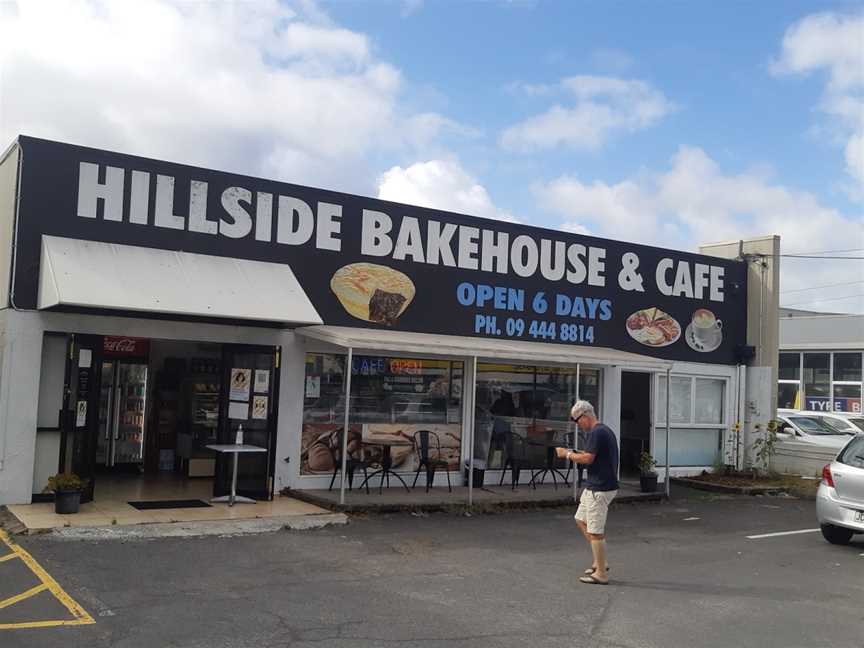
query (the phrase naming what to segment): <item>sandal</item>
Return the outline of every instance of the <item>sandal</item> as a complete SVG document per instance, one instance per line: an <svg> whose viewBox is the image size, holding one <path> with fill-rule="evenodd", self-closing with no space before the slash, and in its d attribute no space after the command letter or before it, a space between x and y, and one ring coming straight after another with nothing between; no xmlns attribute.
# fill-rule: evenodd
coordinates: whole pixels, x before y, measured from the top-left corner
<svg viewBox="0 0 864 648"><path fill-rule="evenodd" d="M609 581L603 581L596 579L592 574L587 576L579 577L579 581L586 584L608 585Z"/></svg>
<svg viewBox="0 0 864 648"><path fill-rule="evenodd" d="M587 568L584 572L585 575L593 575L593 574L596 569L595 567ZM606 570L607 572L611 570L611 566L607 566Z"/></svg>

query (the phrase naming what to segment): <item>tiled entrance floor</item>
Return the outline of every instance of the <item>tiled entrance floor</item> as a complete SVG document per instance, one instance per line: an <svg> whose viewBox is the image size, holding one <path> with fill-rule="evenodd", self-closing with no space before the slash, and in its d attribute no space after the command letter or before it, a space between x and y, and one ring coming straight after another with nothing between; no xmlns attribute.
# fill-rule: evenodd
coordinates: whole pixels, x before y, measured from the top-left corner
<svg viewBox="0 0 864 648"><path fill-rule="evenodd" d="M212 481L208 479L184 479L167 476L148 477L121 476L119 477L98 477L94 501L82 504L78 514L60 515L54 513L54 503L37 503L26 505L10 505L6 508L26 527L28 533L36 533L64 527L93 527L158 523L246 520L329 514L329 510L285 496L277 496L270 502L262 501L252 504L236 504L232 507L221 503L202 508L161 509L140 511L129 505L129 501L200 499L206 502L212 495Z"/></svg>

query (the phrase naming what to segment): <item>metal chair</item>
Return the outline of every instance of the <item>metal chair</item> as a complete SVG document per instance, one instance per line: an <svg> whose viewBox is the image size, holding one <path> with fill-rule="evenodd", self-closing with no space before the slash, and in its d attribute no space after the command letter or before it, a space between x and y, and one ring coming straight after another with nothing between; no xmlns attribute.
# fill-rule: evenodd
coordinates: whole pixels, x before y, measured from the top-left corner
<svg viewBox="0 0 864 648"><path fill-rule="evenodd" d="M504 448L505 454L505 459L499 484L499 486L503 485L504 476L509 466L511 473L511 490L515 490L519 483L520 474L523 469L530 469L530 461L528 458L524 438L517 434L512 432L506 432L499 435ZM536 491L536 485L532 481L531 484Z"/></svg>
<svg viewBox="0 0 864 648"><path fill-rule="evenodd" d="M364 481L367 494L371 494L368 484L368 467L372 464L361 457L357 457L355 453L349 452L346 458L346 471L348 479L348 491L352 490L354 473L358 468L363 470L365 481ZM334 470L328 490L332 490L336 477L340 474L342 465L341 453L342 449L341 445L342 437L341 429L335 435L338 439L337 447L327 446L333 459L334 466Z"/></svg>
<svg viewBox="0 0 864 648"><path fill-rule="evenodd" d="M436 433L426 430L419 430L414 433L414 445L418 460L418 464L412 488L413 489L416 485L421 470L425 465L426 471L426 493L433 485L435 472L437 468L444 468L447 475L448 488L448 492L452 492L449 471L449 465L447 461L442 458L440 440ZM431 457L430 450L434 449L435 457Z"/></svg>

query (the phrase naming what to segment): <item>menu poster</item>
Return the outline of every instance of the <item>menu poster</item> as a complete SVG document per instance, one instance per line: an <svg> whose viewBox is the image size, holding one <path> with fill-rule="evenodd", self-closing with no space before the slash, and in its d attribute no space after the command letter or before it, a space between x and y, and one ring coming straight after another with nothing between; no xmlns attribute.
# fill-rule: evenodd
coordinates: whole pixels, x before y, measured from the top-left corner
<svg viewBox="0 0 864 648"><path fill-rule="evenodd" d="M269 390L269 386L270 370L255 370L254 393L267 393Z"/></svg>
<svg viewBox="0 0 864 648"><path fill-rule="evenodd" d="M87 400L77 400L76 417L76 427L82 427L86 425L87 411Z"/></svg>
<svg viewBox="0 0 864 648"><path fill-rule="evenodd" d="M232 368L231 372L230 393L230 399L240 401L249 401L252 373L252 369Z"/></svg>
<svg viewBox="0 0 864 648"><path fill-rule="evenodd" d="M240 403L236 402L229 402L229 418L233 420L247 420L249 417L249 402L244 402Z"/></svg>
<svg viewBox="0 0 864 648"><path fill-rule="evenodd" d="M251 418L255 420L267 420L268 404L268 396L255 395L253 396L252 409L252 414Z"/></svg>
<svg viewBox="0 0 864 648"><path fill-rule="evenodd" d="M320 398L320 393L321 380L320 376L309 376L306 378L305 395L306 398Z"/></svg>

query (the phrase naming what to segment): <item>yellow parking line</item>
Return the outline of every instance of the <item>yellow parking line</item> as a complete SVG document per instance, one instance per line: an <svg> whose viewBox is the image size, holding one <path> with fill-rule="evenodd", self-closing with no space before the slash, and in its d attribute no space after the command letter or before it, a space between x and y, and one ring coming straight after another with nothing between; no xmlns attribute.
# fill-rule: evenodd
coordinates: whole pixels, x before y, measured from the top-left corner
<svg viewBox="0 0 864 648"><path fill-rule="evenodd" d="M16 558L19 556L14 552L1 557L0 558L0 563Z"/></svg>
<svg viewBox="0 0 864 648"><path fill-rule="evenodd" d="M70 626L85 625L89 623L76 620L53 620L49 621L42 621L0 624L0 630L22 629L33 628L43 628L63 626Z"/></svg>
<svg viewBox="0 0 864 648"><path fill-rule="evenodd" d="M0 601L0 609L5 608L35 595L47 589L46 585L43 583L23 593L10 597L4 600Z"/></svg>
<svg viewBox="0 0 864 648"><path fill-rule="evenodd" d="M0 529L0 539L16 556L20 558L39 579L43 584L24 593L0 603L0 607L5 607L46 589L72 614L75 620L63 621L57 620L21 623L5 624L0 625L0 629L6 629L28 627L47 627L61 625L75 625L94 624L95 620L73 599L62 588L32 557L26 550L14 543L4 531Z"/></svg>

